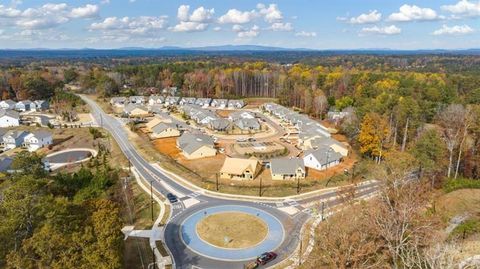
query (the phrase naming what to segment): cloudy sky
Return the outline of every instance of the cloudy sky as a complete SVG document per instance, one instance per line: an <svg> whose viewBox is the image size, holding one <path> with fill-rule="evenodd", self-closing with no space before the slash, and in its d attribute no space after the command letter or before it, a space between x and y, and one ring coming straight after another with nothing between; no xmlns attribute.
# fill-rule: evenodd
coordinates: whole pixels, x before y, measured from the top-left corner
<svg viewBox="0 0 480 269"><path fill-rule="evenodd" d="M178 46L187 47L232 44L253 44L297 48L334 49L383 48L402 49L431 49L436 48L455 49L480 47L480 0L430 0L426 1L368 0L280 0L270 1L236 0L188 0L183 1L169 0L104 0L88 1L0 0L0 48L114 48L135 46L146 47Z"/></svg>

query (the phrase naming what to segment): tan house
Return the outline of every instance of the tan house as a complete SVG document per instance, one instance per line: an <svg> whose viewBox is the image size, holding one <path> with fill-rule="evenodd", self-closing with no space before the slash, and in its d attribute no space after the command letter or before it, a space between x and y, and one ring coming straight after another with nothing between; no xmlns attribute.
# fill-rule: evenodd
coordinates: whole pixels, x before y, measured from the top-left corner
<svg viewBox="0 0 480 269"><path fill-rule="evenodd" d="M224 179L247 180L253 180L258 174L260 170L261 166L257 159L249 159L231 158L227 157L220 171L220 178Z"/></svg>
<svg viewBox="0 0 480 269"><path fill-rule="evenodd" d="M270 168L271 172L272 180L285 180L304 179L306 175L306 171L304 163L302 159L298 158L284 158L282 159L273 159L270 164Z"/></svg>
<svg viewBox="0 0 480 269"><path fill-rule="evenodd" d="M124 108L124 113L130 117L138 117L145 116L149 114L148 110L145 106L136 104L127 104Z"/></svg>
<svg viewBox="0 0 480 269"><path fill-rule="evenodd" d="M175 137L180 136L180 132L175 124L169 123L160 123L158 124L152 128L151 137L154 138L162 138Z"/></svg>
<svg viewBox="0 0 480 269"><path fill-rule="evenodd" d="M195 159L207 157L212 157L216 155L216 150L214 146L214 142L213 138L207 135L198 134L185 133L177 139L177 146L182 152L186 159Z"/></svg>

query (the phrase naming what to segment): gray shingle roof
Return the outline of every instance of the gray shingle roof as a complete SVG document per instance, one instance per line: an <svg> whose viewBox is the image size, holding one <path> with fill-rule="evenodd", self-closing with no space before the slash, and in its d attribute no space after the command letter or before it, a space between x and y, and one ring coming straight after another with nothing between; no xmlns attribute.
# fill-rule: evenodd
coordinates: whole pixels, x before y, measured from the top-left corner
<svg viewBox="0 0 480 269"><path fill-rule="evenodd" d="M315 159L323 166L327 164L327 155L328 157L328 163L339 161L342 159L342 154L338 153L329 147L324 146L314 150L310 150L306 151L304 155L306 157L311 154L312 154Z"/></svg>
<svg viewBox="0 0 480 269"><path fill-rule="evenodd" d="M207 146L213 148L214 148L214 142L213 138L207 135L199 134L195 134L185 133L177 139L177 144L181 150L189 154L193 153L194 152L203 146Z"/></svg>
<svg viewBox="0 0 480 269"><path fill-rule="evenodd" d="M0 109L0 118L6 116L11 117L17 119L19 119L20 118L20 114L17 112L16 111L7 109L8 110Z"/></svg>
<svg viewBox="0 0 480 269"><path fill-rule="evenodd" d="M5 172L9 170L11 165L13 161L13 159L8 157L0 157L0 172Z"/></svg>
<svg viewBox="0 0 480 269"><path fill-rule="evenodd" d="M167 123L159 123L152 128L152 132L155 133L160 133L170 128L175 129L177 129L177 126L175 124Z"/></svg>
<svg viewBox="0 0 480 269"><path fill-rule="evenodd" d="M239 119L234 122L236 126L237 126L241 129L247 130L245 129L252 129L256 130L260 129L260 125L257 119L245 119L241 118L243 119Z"/></svg>
<svg viewBox="0 0 480 269"><path fill-rule="evenodd" d="M274 174L291 175L296 174L297 169L300 168L304 171L305 171L305 166L303 160L299 158L283 158L281 159L273 159L271 162L271 170L272 174Z"/></svg>

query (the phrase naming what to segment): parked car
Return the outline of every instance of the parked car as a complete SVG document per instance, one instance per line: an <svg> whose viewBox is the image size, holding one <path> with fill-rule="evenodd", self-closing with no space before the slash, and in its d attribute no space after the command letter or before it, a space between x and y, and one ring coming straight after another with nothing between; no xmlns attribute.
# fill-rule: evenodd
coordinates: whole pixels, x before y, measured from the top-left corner
<svg viewBox="0 0 480 269"><path fill-rule="evenodd" d="M251 262L247 264L246 264L244 268L247 269L254 269L258 268L259 264L255 261Z"/></svg>
<svg viewBox="0 0 480 269"><path fill-rule="evenodd" d="M236 142L247 142L247 139L243 138L240 138L236 139Z"/></svg>
<svg viewBox="0 0 480 269"><path fill-rule="evenodd" d="M178 202L178 200L177 196L171 193L168 193L167 195L167 199L171 202L169 203L174 203Z"/></svg>
<svg viewBox="0 0 480 269"><path fill-rule="evenodd" d="M276 258L277 256L278 255L274 252L266 252L262 254L257 258L257 263L260 265L264 265L270 262Z"/></svg>
<svg viewBox="0 0 480 269"><path fill-rule="evenodd" d="M249 139L248 137L248 142L254 142L257 140L255 138L251 137Z"/></svg>

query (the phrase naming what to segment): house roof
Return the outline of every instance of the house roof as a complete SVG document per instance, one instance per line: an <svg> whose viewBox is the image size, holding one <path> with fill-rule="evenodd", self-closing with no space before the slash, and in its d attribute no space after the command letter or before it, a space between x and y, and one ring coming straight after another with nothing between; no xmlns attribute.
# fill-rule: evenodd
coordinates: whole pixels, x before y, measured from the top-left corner
<svg viewBox="0 0 480 269"><path fill-rule="evenodd" d="M29 135L28 134L28 133L24 131L10 130L4 134L3 137L4 139L10 137L17 139L23 136Z"/></svg>
<svg viewBox="0 0 480 269"><path fill-rule="evenodd" d="M38 130L40 131L35 131L30 134L33 135L35 137L39 139L52 137L52 133L48 131L44 130Z"/></svg>
<svg viewBox="0 0 480 269"><path fill-rule="evenodd" d="M149 97L149 100L157 101L159 100L163 102L164 98L165 97L157 95L153 95Z"/></svg>
<svg viewBox="0 0 480 269"><path fill-rule="evenodd" d="M124 107L124 111L127 113L129 113L136 109L140 109L148 113L148 109L145 106L137 104L128 104Z"/></svg>
<svg viewBox="0 0 480 269"><path fill-rule="evenodd" d="M213 105L228 104L228 100L226 99L213 99L211 104Z"/></svg>
<svg viewBox="0 0 480 269"><path fill-rule="evenodd" d="M234 121L238 119L251 119L255 118L255 115L253 113L246 111L236 111L229 114L229 118L233 120Z"/></svg>
<svg viewBox="0 0 480 269"><path fill-rule="evenodd" d="M227 157L221 169L220 170L221 173L233 174L234 175L239 175L243 174L246 169L250 169L252 173L252 174L256 174L259 162L255 159L247 159L233 158Z"/></svg>
<svg viewBox="0 0 480 269"><path fill-rule="evenodd" d="M17 112L13 110L5 109L7 110L3 109L0 109L0 118L6 116L11 117L17 119L21 118L20 117L20 114Z"/></svg>
<svg viewBox="0 0 480 269"><path fill-rule="evenodd" d="M183 135L178 138L177 142L180 148L181 149L185 152L189 154L193 153L194 152L200 148L204 146L207 146L213 148L214 146L214 142L213 138L207 135L200 134L196 134L184 133Z"/></svg>
<svg viewBox="0 0 480 269"><path fill-rule="evenodd" d="M244 106L244 101L242 100L229 100L228 102L228 106L236 106L241 105L239 106Z"/></svg>
<svg viewBox="0 0 480 269"><path fill-rule="evenodd" d="M151 129L153 133L160 133L170 128L175 129L177 129L177 126L175 124L169 123L165 123L161 122L156 125Z"/></svg>
<svg viewBox="0 0 480 269"><path fill-rule="evenodd" d="M273 159L271 162L271 172L274 174L279 174L290 175L295 174L298 168L301 168L303 172L304 170L305 172L305 166L303 160L299 158L283 158L279 159Z"/></svg>
<svg viewBox="0 0 480 269"><path fill-rule="evenodd" d="M327 155L328 157L328 163L338 161L342 159L342 154L338 153L329 147L324 146L314 150L309 150L305 152L304 156L307 157L311 155L318 161L320 165L326 165L327 163Z"/></svg>
<svg viewBox="0 0 480 269"><path fill-rule="evenodd" d="M237 126L242 129L259 129L260 127L260 125L257 119L254 119L242 118L240 119L239 119L234 122L236 126Z"/></svg>
<svg viewBox="0 0 480 269"><path fill-rule="evenodd" d="M228 120L224 119L215 119L217 120L212 120L210 123L211 128L215 130L223 130L229 128L231 123Z"/></svg>
<svg viewBox="0 0 480 269"><path fill-rule="evenodd" d="M329 147L332 145L336 145L345 148L345 145L338 141L329 137L325 137L321 136L316 138L315 138L310 142L312 147L314 148Z"/></svg>

